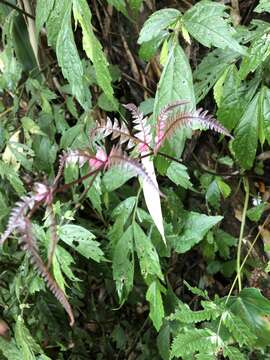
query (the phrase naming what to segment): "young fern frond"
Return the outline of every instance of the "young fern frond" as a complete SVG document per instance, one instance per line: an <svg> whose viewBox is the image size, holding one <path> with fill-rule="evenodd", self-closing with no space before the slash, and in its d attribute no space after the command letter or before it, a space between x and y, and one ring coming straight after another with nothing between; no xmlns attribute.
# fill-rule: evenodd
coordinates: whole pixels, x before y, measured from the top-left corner
<svg viewBox="0 0 270 360"><path fill-rule="evenodd" d="M59 287L55 281L52 277L44 263L39 255L38 250L36 243L35 238L32 231L32 225L29 219L25 217L20 219L17 229L20 234L19 242L24 250L29 254L30 260L37 272L44 280L47 286L66 311L70 319L70 326L73 326L74 322L74 316L70 305L63 291Z"/></svg>
<svg viewBox="0 0 270 360"><path fill-rule="evenodd" d="M147 122L148 118L143 116L145 115L139 110L135 104L129 103L131 104L122 105L131 112L133 120L134 125L135 123L134 129L138 131L135 135L136 138L140 140L140 144L138 146L140 154L141 153L143 153L148 150L152 140L151 130L151 126Z"/></svg>
<svg viewBox="0 0 270 360"><path fill-rule="evenodd" d="M186 323L196 323L208 320L207 321L215 319L219 316L221 311L220 308L214 306L206 308L206 309L196 311L192 311L187 304L179 304L179 306L175 313L170 316L168 320L177 320Z"/></svg>
<svg viewBox="0 0 270 360"><path fill-rule="evenodd" d="M121 123L121 126L115 118L113 124L111 120L108 116L106 120L102 120L99 125L96 126L90 133L90 137L91 139L95 137L95 135L99 134L105 137L112 135L112 140L119 138L119 144L122 144L127 143L127 149L131 149L135 145L134 140L136 140L130 133L125 123Z"/></svg>
<svg viewBox="0 0 270 360"><path fill-rule="evenodd" d="M119 147L113 147L108 157L106 168L110 168L114 166L119 166L123 168L123 169L130 170L135 172L135 174L139 176L150 184L153 189L153 190L157 191L160 195L164 197L164 194L160 192L160 191L152 180L151 178L142 165L137 161L136 160L129 157L125 154L122 151Z"/></svg>
<svg viewBox="0 0 270 360"><path fill-rule="evenodd" d="M21 218L24 217L28 210L32 208L34 204L35 200L34 200L33 196L29 195L30 196L24 196L16 203L14 208L12 209L8 222L7 227L5 231L2 235L0 240L0 244L3 245L3 244L8 238L18 227L20 223Z"/></svg>
<svg viewBox="0 0 270 360"><path fill-rule="evenodd" d="M207 111L203 111L201 108L193 113L191 112L186 112L178 113L168 119L166 124L156 142L155 147L155 151L156 153L165 140L170 138L175 132L178 128L187 127L192 127L192 125L198 123L202 125L205 129L209 129L227 136L232 137L228 131L215 119L214 119L212 115L209 115Z"/></svg>

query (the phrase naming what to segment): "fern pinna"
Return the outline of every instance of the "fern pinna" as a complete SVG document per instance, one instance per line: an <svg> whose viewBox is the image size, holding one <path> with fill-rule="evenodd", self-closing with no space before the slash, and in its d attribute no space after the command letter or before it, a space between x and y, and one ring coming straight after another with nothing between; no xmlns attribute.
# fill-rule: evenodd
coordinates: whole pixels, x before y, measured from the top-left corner
<svg viewBox="0 0 270 360"><path fill-rule="evenodd" d="M6 231L2 235L0 242L2 246L14 231L18 234L19 242L24 250L29 254L34 267L44 280L49 288L64 308L69 316L71 327L74 323L74 317L71 306L64 292L58 285L49 271L57 241L57 226L53 208L53 202L57 193L65 191L72 186L81 183L87 178L96 176L98 172L106 171L110 168L117 166L130 171L140 177L150 185L154 192L163 195L155 182L147 172L141 162L142 158L152 155L159 154L159 150L165 140L170 139L178 128L191 127L195 123L200 123L203 127L231 137L227 130L205 111L199 110L193 112L175 111L178 107L185 105L188 101L180 100L163 107L157 119L155 127L151 127L149 120L134 104L123 105L132 114L132 131L123 123L119 123L116 119L113 123L110 118L97 124L90 134L90 139L93 144L99 135L104 138L110 135L112 141L118 140L118 143L113 145L108 153L102 147L96 147L95 154L89 150L71 150L59 156L59 170L51 186L41 183L35 183L33 191L19 200L11 212ZM47 266L44 263L39 254L38 245L32 227L31 219L36 211L42 206L49 211L51 230L51 240L52 244ZM86 166L90 169L87 174L67 184L60 184L65 166L76 163L79 167ZM126 152L133 148L132 152L128 154L121 149L126 143ZM167 154L160 153L163 157Z"/></svg>

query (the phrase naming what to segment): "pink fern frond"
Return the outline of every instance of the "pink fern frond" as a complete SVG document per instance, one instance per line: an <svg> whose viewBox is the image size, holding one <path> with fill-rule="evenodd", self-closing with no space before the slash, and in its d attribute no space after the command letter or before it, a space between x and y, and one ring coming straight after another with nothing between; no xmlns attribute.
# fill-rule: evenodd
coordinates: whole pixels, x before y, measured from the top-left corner
<svg viewBox="0 0 270 360"><path fill-rule="evenodd" d="M89 160L89 164L91 168L96 169L103 167L105 167L108 159L108 157L104 150L102 148L98 148L97 152L95 156Z"/></svg>
<svg viewBox="0 0 270 360"><path fill-rule="evenodd" d="M26 215L27 211L33 207L35 202L35 199L30 195L28 196L24 196L16 203L14 208L11 211L6 230L5 231L2 235L0 239L0 244L2 245L8 238L20 225L21 219Z"/></svg>
<svg viewBox="0 0 270 360"><path fill-rule="evenodd" d="M113 147L108 157L107 166L105 167L110 168L114 166L118 166L124 169L132 171L138 176L140 177L149 183L153 189L153 190L157 191L160 195L164 197L164 195L158 188L152 180L150 176L144 168L141 163L129 157L125 154L122 151L119 147Z"/></svg>
<svg viewBox="0 0 270 360"><path fill-rule="evenodd" d="M156 129L156 138L155 142L156 142L162 137L163 131L165 127L171 111L172 111L177 107L184 105L185 105L190 102L187 100L177 100L177 101L170 103L163 107L160 112L157 120Z"/></svg>
<svg viewBox="0 0 270 360"><path fill-rule="evenodd" d="M139 110L135 104L129 103L131 104L128 104L122 105L131 112L133 120L134 125L135 123L134 129L139 132L137 132L134 136L140 141L138 145L138 149L140 153L144 153L149 150L149 148L151 144L152 139L151 128L150 124L147 123L148 118L143 116L145 115Z"/></svg>
<svg viewBox="0 0 270 360"><path fill-rule="evenodd" d="M232 137L226 128L223 127L217 120L213 118L213 116L208 114L208 112L201 109L194 111L194 113L190 112L185 112L179 113L173 116L168 119L165 126L160 133L156 140L154 152L155 154L165 140L170 138L175 132L178 128L185 127L192 127L192 125L198 123L204 127L205 129L209 129L219 133L223 134L232 138Z"/></svg>
<svg viewBox="0 0 270 360"><path fill-rule="evenodd" d="M74 322L74 317L72 309L67 299L65 294L61 288L57 284L49 272L39 255L36 243L35 238L32 231L32 224L28 218L24 217L25 218L21 218L17 229L20 234L19 242L22 247L30 256L30 260L37 272L44 280L47 286L56 298L61 304L64 308L68 315L70 319L70 326L73 326Z"/></svg>
<svg viewBox="0 0 270 360"><path fill-rule="evenodd" d="M92 138L98 134L99 134L105 137L112 135L112 140L119 138L119 144L122 144L127 143L127 149L134 147L134 138L130 133L125 123L118 124L120 123L115 118L113 123L109 117L108 116L106 120L102 120L95 128L91 130L90 134L90 138Z"/></svg>

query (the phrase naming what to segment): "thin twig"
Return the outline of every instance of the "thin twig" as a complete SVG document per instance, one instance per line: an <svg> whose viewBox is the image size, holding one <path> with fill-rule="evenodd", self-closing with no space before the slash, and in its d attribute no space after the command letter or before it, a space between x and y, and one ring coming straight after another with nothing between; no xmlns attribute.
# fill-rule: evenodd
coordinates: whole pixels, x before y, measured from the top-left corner
<svg viewBox="0 0 270 360"><path fill-rule="evenodd" d="M249 189L249 182L247 178L245 177L244 176L243 180L245 192L245 198L243 211L242 215L240 232L239 237L237 253L237 275L238 279L239 293L242 289L241 278L241 271L240 267L241 257L241 248L243 240L244 231L246 219L246 215L248 206L250 192Z"/></svg>
<svg viewBox="0 0 270 360"><path fill-rule="evenodd" d="M8 1L4 0L0 0L0 3L2 3L12 8L26 16L30 18L35 19L35 17L31 14L27 12L13 4Z"/></svg>

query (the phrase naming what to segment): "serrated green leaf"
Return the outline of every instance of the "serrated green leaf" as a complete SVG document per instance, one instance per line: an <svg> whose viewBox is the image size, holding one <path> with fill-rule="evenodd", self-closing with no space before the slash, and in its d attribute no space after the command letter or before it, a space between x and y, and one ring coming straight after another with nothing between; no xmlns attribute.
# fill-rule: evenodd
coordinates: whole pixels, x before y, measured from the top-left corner
<svg viewBox="0 0 270 360"><path fill-rule="evenodd" d="M133 285L134 270L133 237L133 229L131 224L121 237L114 248L113 257L112 270L113 268L113 278L116 283L116 288L120 303L122 304L125 300L132 289Z"/></svg>
<svg viewBox="0 0 270 360"><path fill-rule="evenodd" d="M165 290L163 286L162 287L157 279L150 284L146 293L146 299L150 304L150 311L149 315L157 331L159 331L162 324L162 321L164 317L164 310L162 298L161 293Z"/></svg>
<svg viewBox="0 0 270 360"><path fill-rule="evenodd" d="M161 31L158 36L146 42L142 43L139 50L139 54L140 58L146 61L149 61L156 53L158 49L164 40L168 37L169 33L168 31L164 30L165 31Z"/></svg>
<svg viewBox="0 0 270 360"><path fill-rule="evenodd" d="M59 231L59 238L67 244L73 248L82 255L88 259L90 258L99 263L103 259L104 259L103 255L103 251L99 248L100 244L96 241L92 240L96 237L89 231L81 226L72 224L62 225Z"/></svg>
<svg viewBox="0 0 270 360"><path fill-rule="evenodd" d="M219 345L222 341L215 333L208 329L191 329L193 330L188 330L184 333L180 333L175 337L173 341L171 350L170 359L173 359L174 357L189 356L192 358L192 355L197 352L203 352L203 353L207 352L211 354L214 354Z"/></svg>
<svg viewBox="0 0 270 360"><path fill-rule="evenodd" d="M225 357L226 355L229 359L230 360L246 360L246 358L236 347L230 346L224 346L224 351L223 349L224 355Z"/></svg>
<svg viewBox="0 0 270 360"><path fill-rule="evenodd" d="M205 310L192 311L187 304L179 304L174 314L172 314L169 318L169 320L177 320L184 323L195 323L212 320L216 319L220 314L221 310L213 303L209 302L208 308L204 309Z"/></svg>
<svg viewBox="0 0 270 360"><path fill-rule="evenodd" d="M166 29L173 25L179 20L181 16L181 12L179 10L173 9L161 9L152 14L147 20L144 24L142 29L141 29L138 41L139 45L140 44L147 42L155 38L159 37L161 32Z"/></svg>
<svg viewBox="0 0 270 360"><path fill-rule="evenodd" d="M260 97L260 93L257 93L256 95L248 106L239 123L235 130L235 139L233 142L233 148L235 155L241 166L245 169L249 169L252 167L256 154L258 139L258 128L259 124L258 111L258 102Z"/></svg>
<svg viewBox="0 0 270 360"><path fill-rule="evenodd" d="M129 180L136 175L134 171L128 170L123 171L123 169L119 167L111 167L104 175L102 179L102 182L106 190L106 191L110 192L115 190L122 186L124 184Z"/></svg>
<svg viewBox="0 0 270 360"><path fill-rule="evenodd" d="M258 39L253 42L249 48L246 55L243 59L239 70L239 75L241 79L245 79L250 72L254 72L262 63L266 61L270 54L270 36L267 32L266 34L264 34Z"/></svg>
<svg viewBox="0 0 270 360"><path fill-rule="evenodd" d="M251 346L253 345L256 339L256 336L252 331L242 320L242 319L232 313L232 312L228 311L224 311L222 315L222 320L223 324L227 327L230 332L235 339L240 345L241 346L245 344Z"/></svg>
<svg viewBox="0 0 270 360"><path fill-rule="evenodd" d="M207 216L207 215L194 212L184 212L182 219L183 223L183 227L181 232L175 243L175 251L179 253L184 253L190 250L192 247L200 242L211 228L224 218L221 216Z"/></svg>
<svg viewBox="0 0 270 360"><path fill-rule="evenodd" d="M189 33L198 41L205 46L209 47L214 46L222 49L229 48L242 54L244 54L245 50L234 38L235 30L230 26L225 12L226 8L223 4L219 4L208 0L203 0L191 7L183 16L183 21Z"/></svg>
<svg viewBox="0 0 270 360"><path fill-rule="evenodd" d="M38 35L40 31L45 22L47 21L52 10L53 9L55 0L45 0L47 1L41 0L37 0L36 10L35 12L36 16L35 20L36 28L36 32Z"/></svg>
<svg viewBox="0 0 270 360"><path fill-rule="evenodd" d="M169 360L170 348L170 326L168 325L164 325L166 326L162 326L162 328L159 333L156 340L159 353L162 359L163 360Z"/></svg>
<svg viewBox="0 0 270 360"><path fill-rule="evenodd" d="M61 28L62 22L63 19L67 9L70 4L70 0L63 0L61 1L54 1L54 5L52 11L51 11L48 19L47 20L46 25L48 40L48 44L53 47L56 48L57 39Z"/></svg>
<svg viewBox="0 0 270 360"><path fill-rule="evenodd" d="M269 341L270 331L270 324L269 320L270 312L270 301L262 295L258 289L254 288L244 288L237 297L231 297L228 302L229 309L233 312L235 316L240 318L246 325L255 337L256 343L259 346L264 346L268 345Z"/></svg>
<svg viewBox="0 0 270 360"><path fill-rule="evenodd" d="M220 190L218 184L216 180L213 180L208 187L205 195L206 201L212 206L217 209L219 208L220 204Z"/></svg>
<svg viewBox="0 0 270 360"><path fill-rule="evenodd" d="M23 184L21 180L18 175L17 171L10 165L0 160L0 177L3 179L7 179L7 180L14 189L19 196L21 196L25 193L25 189Z"/></svg>
<svg viewBox="0 0 270 360"><path fill-rule="evenodd" d="M206 55L197 67L194 72L194 86L196 97L196 102L199 103L208 93L222 75L233 61L239 57L239 54L229 49L222 50L220 49L215 49Z"/></svg>
<svg viewBox="0 0 270 360"><path fill-rule="evenodd" d="M133 227L136 250L139 259L141 271L142 275L146 278L149 275L155 275L162 280L164 280L159 261L159 257L157 252L151 241L151 239L147 237L145 233L137 223L134 223Z"/></svg>
<svg viewBox="0 0 270 360"><path fill-rule="evenodd" d="M69 82L71 86L72 93L77 99L80 103L84 109L90 109L90 103L89 101L90 97L90 93L88 88L85 84L83 80L84 73L83 68L76 46L74 39L72 30L71 17L71 3L68 5L62 21L60 31L57 38L56 49L56 53L59 64L62 70L63 75Z"/></svg>
<svg viewBox="0 0 270 360"><path fill-rule="evenodd" d="M176 185L180 185L181 186L185 189L191 188L192 187L192 183L190 182L190 178L188 173L187 170L186 166L183 165L175 162L172 162L167 170L167 173L166 173L170 180L174 182Z"/></svg>
<svg viewBox="0 0 270 360"><path fill-rule="evenodd" d="M109 70L108 63L104 54L102 50L102 46L94 34L91 23L91 12L86 0L73 0L73 11L75 19L79 22L82 28L83 34L83 47L87 55L92 62L94 66L97 80L98 84L102 89L114 110L118 110L118 105L117 101L114 97L113 93L112 82L111 76Z"/></svg>
<svg viewBox="0 0 270 360"><path fill-rule="evenodd" d="M31 335L28 329L25 325L23 320L21 316L18 316L15 327L15 338L17 346L20 348L21 352L21 358L25 360L36 360L35 353L41 353L42 355L42 350L41 348L35 341Z"/></svg>
<svg viewBox="0 0 270 360"><path fill-rule="evenodd" d="M270 12L270 5L269 0L260 0L260 2L254 10L255 12L259 13L266 12Z"/></svg>
<svg viewBox="0 0 270 360"><path fill-rule="evenodd" d="M255 222L259 221L263 213L268 207L267 203L264 203L264 202L256 206L249 209L248 209L247 213L247 217L252 221L256 221Z"/></svg>
<svg viewBox="0 0 270 360"><path fill-rule="evenodd" d="M2 337L0 337L0 350L7 360L21 360L22 358L21 359L22 354L20 349L17 347L14 339L9 340L4 340L4 338Z"/></svg>
<svg viewBox="0 0 270 360"><path fill-rule="evenodd" d="M162 108L172 102L181 99L190 101L185 107L186 110L190 110L195 108L195 96L193 87L192 74L191 69L186 56L182 48L177 44L173 44L170 49L167 61L164 67L159 81L155 98L153 117L153 121L155 122ZM182 129L177 132L163 148L163 152L180 157L184 147L186 136L191 133L190 129ZM158 157L156 163L157 169L161 174L165 174L169 164L164 158Z"/></svg>
<svg viewBox="0 0 270 360"><path fill-rule="evenodd" d="M239 122L245 111L249 103L255 94L260 82L260 77L256 77L248 82L241 82L236 66L234 64L230 66L224 81L218 112L217 110L217 118L226 128L230 130L234 129Z"/></svg>

